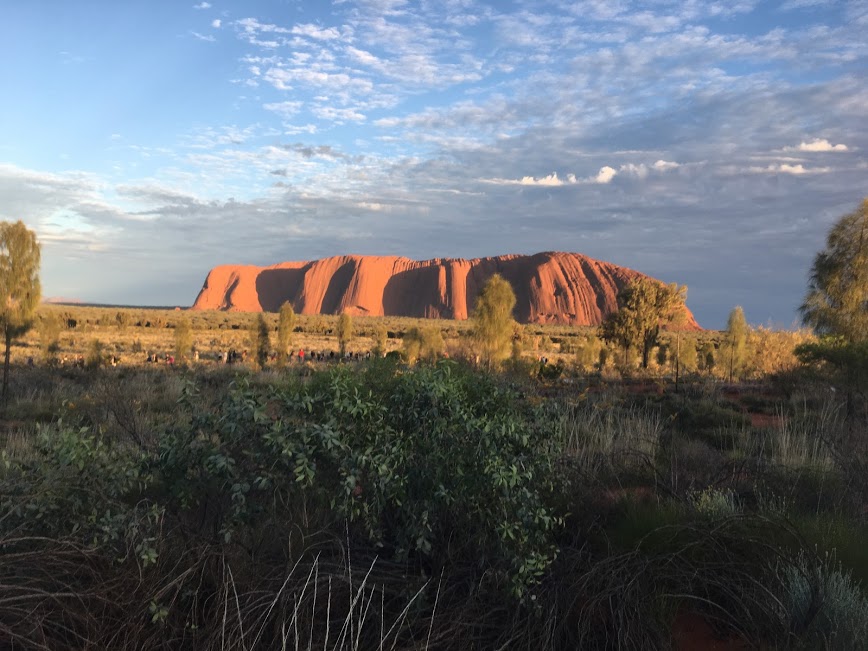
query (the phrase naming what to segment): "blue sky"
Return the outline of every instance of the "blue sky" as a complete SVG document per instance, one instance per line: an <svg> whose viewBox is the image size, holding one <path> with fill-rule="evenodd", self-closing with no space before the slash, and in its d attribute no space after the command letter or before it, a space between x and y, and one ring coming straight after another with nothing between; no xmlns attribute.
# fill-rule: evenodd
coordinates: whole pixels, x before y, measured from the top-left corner
<svg viewBox="0 0 868 651"><path fill-rule="evenodd" d="M267 264L349 253L435 257L470 257L555 250L578 252L689 286L688 303L705 327L722 327L731 308L740 303L752 323L793 324L811 262L831 224L868 195L868 0L582 1L379 0L222 2L5 0L0 9L0 219L26 221L43 242L43 294L109 303L190 305L210 268L222 263Z"/></svg>

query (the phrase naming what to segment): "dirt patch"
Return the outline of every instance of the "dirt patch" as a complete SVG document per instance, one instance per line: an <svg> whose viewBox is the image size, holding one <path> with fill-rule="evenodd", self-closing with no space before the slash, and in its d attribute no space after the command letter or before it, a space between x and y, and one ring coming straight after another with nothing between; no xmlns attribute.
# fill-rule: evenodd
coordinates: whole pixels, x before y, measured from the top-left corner
<svg viewBox="0 0 868 651"><path fill-rule="evenodd" d="M779 427L781 424L781 417L777 415L761 413L749 413L752 429L771 429Z"/></svg>
<svg viewBox="0 0 868 651"><path fill-rule="evenodd" d="M673 641L673 650L678 651L744 651L751 648L751 644L734 634L723 637L716 633L710 624L698 614L681 611L677 614L672 629Z"/></svg>

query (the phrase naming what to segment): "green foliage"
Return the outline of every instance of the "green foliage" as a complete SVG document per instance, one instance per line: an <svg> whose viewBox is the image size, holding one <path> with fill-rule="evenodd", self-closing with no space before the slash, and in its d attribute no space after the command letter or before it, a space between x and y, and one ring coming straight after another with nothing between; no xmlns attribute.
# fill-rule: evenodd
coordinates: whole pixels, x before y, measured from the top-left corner
<svg viewBox="0 0 868 651"><path fill-rule="evenodd" d="M188 361L191 356L193 345L193 338L190 320L186 317L182 317L175 326L174 333L174 353L176 360L180 363Z"/></svg>
<svg viewBox="0 0 868 651"><path fill-rule="evenodd" d="M484 376L469 373L448 362L403 373L387 360L377 361L362 375L341 367L268 394L241 383L225 403L219 415L196 414L190 428L176 431L161 441L161 474L168 495L185 509L223 494L222 514L214 526L226 538L237 534L250 519L259 517L277 494L284 503L303 501L311 511L349 519L357 534L398 558L411 558L441 568L456 553L476 559L482 573L502 580L515 594L520 595L541 576L555 554L551 539L556 520L542 498L551 487L550 461L535 442L532 427L515 408L514 396Z"/></svg>
<svg viewBox="0 0 868 651"><path fill-rule="evenodd" d="M372 354L379 358L384 356L387 351L388 331L384 325L380 324L374 329L374 345L372 350Z"/></svg>
<svg viewBox="0 0 868 651"><path fill-rule="evenodd" d="M750 357L746 365L745 372L754 376L763 377L791 370L798 366L799 361L795 354L795 349L801 344L815 341L814 337L805 331L788 331L774 330L767 327L759 326L749 331L747 347L750 352Z"/></svg>
<svg viewBox="0 0 868 651"><path fill-rule="evenodd" d="M696 343L691 340L680 342L680 348L676 351L675 356L681 366L681 369L686 373L691 373L696 370L697 365L699 362L696 353Z"/></svg>
<svg viewBox="0 0 868 651"><path fill-rule="evenodd" d="M530 338L528 334L527 328L518 323L514 323L514 327L512 339L512 343L510 355L510 359L513 369L521 367L522 363L524 350L528 346Z"/></svg>
<svg viewBox="0 0 868 651"><path fill-rule="evenodd" d="M428 362L434 362L442 355L445 344L439 328L435 326L421 328L413 327L405 334L403 341L403 352L406 359L411 363L420 360Z"/></svg>
<svg viewBox="0 0 868 651"><path fill-rule="evenodd" d="M481 360L491 370L511 355L514 328L513 311L516 301L514 292L508 281L498 274L494 274L486 283L477 298L472 318L474 344Z"/></svg>
<svg viewBox="0 0 868 651"><path fill-rule="evenodd" d="M116 311L115 318L115 322L119 330L123 331L131 324L132 320L131 314L127 310Z"/></svg>
<svg viewBox="0 0 868 651"><path fill-rule="evenodd" d="M41 315L37 323L37 327L39 334L40 348L45 362L51 364L56 360L57 354L60 348L60 335L63 324L59 315L55 312L48 312Z"/></svg>
<svg viewBox="0 0 868 651"><path fill-rule="evenodd" d="M826 337L818 342L802 343L795 348L795 354L803 364L811 365L819 369L844 387L848 395L859 393L864 396L868 391L868 342L849 342L841 337Z"/></svg>
<svg viewBox="0 0 868 651"><path fill-rule="evenodd" d="M691 497L691 504L698 514L712 520L731 517L735 515L739 512L734 493L730 490L709 487L701 491L694 493Z"/></svg>
<svg viewBox="0 0 868 651"><path fill-rule="evenodd" d="M584 371L589 371L595 368L599 364L600 354L602 350L602 343L598 337L593 335L580 337L579 343L575 346L575 356L576 362L580 369Z"/></svg>
<svg viewBox="0 0 868 651"><path fill-rule="evenodd" d="M684 302L686 295L686 287L679 287L675 284L665 285L648 277L639 277L626 285L618 294L618 310L607 316L602 327L602 337L608 341L616 344L623 349L626 363L628 350L633 348L641 351L643 369L648 367L651 349L659 343L658 338L661 328L674 323L684 316L685 311Z"/></svg>
<svg viewBox="0 0 868 651"><path fill-rule="evenodd" d="M349 344L352 340L354 336L354 330L351 316L344 311L339 317L337 325L337 337L341 355L345 355Z"/></svg>
<svg viewBox="0 0 868 651"><path fill-rule="evenodd" d="M22 221L13 224L8 222L0 223L0 324L7 338L19 336L29 329L41 297L41 286L39 278L40 256L40 246L33 231L28 230Z"/></svg>
<svg viewBox="0 0 868 651"><path fill-rule="evenodd" d="M740 431L749 426L749 418L739 410L727 404L723 404L707 398L691 399L677 399L673 406L676 410L674 416L674 425L681 432L693 438L701 440L716 448L731 448L734 443L734 432Z"/></svg>
<svg viewBox="0 0 868 651"><path fill-rule="evenodd" d="M811 271L807 295L800 309L805 324L814 328L817 333L824 335L839 335L849 342L868 342L868 197L855 211L842 217L832 228L827 237L826 248L816 255Z"/></svg>
<svg viewBox="0 0 868 651"><path fill-rule="evenodd" d="M722 353L728 368L729 381L731 382L736 378L740 378L745 366L747 355L747 338L750 331L746 321L743 310L740 306L736 306L729 314Z"/></svg>
<svg viewBox="0 0 868 651"><path fill-rule="evenodd" d="M285 365L288 359L288 352L293 343L292 339L296 320L296 316L291 304L288 302L284 302L279 310L278 325L278 337L277 350L278 362L281 366Z"/></svg>
<svg viewBox="0 0 868 651"><path fill-rule="evenodd" d="M711 374L715 367L716 362L715 347L713 343L709 342L704 342L699 351L698 365L699 369Z"/></svg>
<svg viewBox="0 0 868 651"><path fill-rule="evenodd" d="M261 369L266 367L271 350L270 335L270 330L264 315L261 312L257 317L254 330L254 344L252 353L258 367Z"/></svg>
<svg viewBox="0 0 868 651"><path fill-rule="evenodd" d="M0 223L0 325L5 339L5 355L2 397L4 410L8 399L8 375L10 360L10 350L13 340L25 333L32 325L37 307L41 298L41 286L39 278L40 258L40 246L33 231L28 230L23 222L19 221L15 223L5 222Z"/></svg>
<svg viewBox="0 0 868 651"><path fill-rule="evenodd" d="M97 369L101 367L105 364L105 349L104 345L100 339L94 338L90 342L85 360L87 367L93 369Z"/></svg>
<svg viewBox="0 0 868 651"><path fill-rule="evenodd" d="M11 467L4 476L0 492L0 511L3 515L4 529L30 535L65 536L76 534L84 538L88 544L118 545L127 534L126 525L137 507L124 498L137 492L146 480L141 473L141 455L133 449L119 445L87 428L75 428L59 421L53 425L38 428L34 452L35 462L26 462Z"/></svg>

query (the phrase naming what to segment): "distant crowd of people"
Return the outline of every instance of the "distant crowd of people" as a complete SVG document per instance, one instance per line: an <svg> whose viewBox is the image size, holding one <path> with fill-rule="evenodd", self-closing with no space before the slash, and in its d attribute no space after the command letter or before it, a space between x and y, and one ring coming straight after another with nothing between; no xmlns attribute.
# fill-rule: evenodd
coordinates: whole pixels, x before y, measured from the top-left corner
<svg viewBox="0 0 868 651"><path fill-rule="evenodd" d="M295 359L300 363L309 362L352 361L369 360L371 357L371 352L346 352L342 357L339 352L331 351L306 351L302 348L295 352L288 354L287 361L292 361ZM216 358L219 363L229 364L238 363L244 363L248 357L248 351L244 350L240 352L230 348L230 350L217 353ZM279 355L275 352L271 352L268 357L270 362L276 362Z"/></svg>
<svg viewBox="0 0 868 651"><path fill-rule="evenodd" d="M71 356L63 355L56 358L56 366L63 367L84 368L87 364L85 357L83 355ZM116 355L111 355L106 361L106 363L114 367L119 365L121 362L121 358ZM33 357L29 356L27 360L27 367L35 367L35 362Z"/></svg>

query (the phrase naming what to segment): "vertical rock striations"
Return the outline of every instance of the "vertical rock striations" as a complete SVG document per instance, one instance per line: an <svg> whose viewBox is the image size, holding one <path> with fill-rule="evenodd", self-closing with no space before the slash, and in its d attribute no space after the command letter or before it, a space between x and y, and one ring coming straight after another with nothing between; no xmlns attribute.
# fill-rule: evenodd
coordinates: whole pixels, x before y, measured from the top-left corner
<svg viewBox="0 0 868 651"><path fill-rule="evenodd" d="M617 292L630 280L643 275L636 271L574 253L546 252L528 256L511 255L474 259L437 259L418 261L392 256L339 256L304 262L286 262L267 267L222 265L211 270L192 308L243 311L276 311L287 300L299 314L337 314L345 311L352 315L397 316L455 319L468 319L480 289L491 275L497 272L510 282L516 294L515 318L520 322L596 325L617 308ZM700 328L689 312L687 328Z"/></svg>

